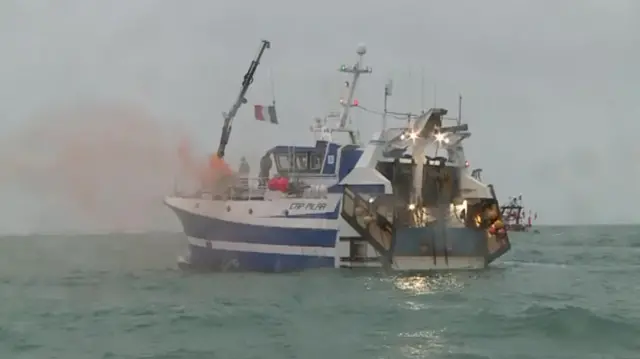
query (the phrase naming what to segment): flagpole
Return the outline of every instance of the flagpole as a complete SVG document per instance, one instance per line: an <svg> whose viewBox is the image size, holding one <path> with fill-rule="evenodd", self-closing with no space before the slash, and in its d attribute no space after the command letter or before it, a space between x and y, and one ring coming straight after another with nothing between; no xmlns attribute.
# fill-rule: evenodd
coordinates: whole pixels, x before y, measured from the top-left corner
<svg viewBox="0 0 640 359"><path fill-rule="evenodd" d="M275 106L276 102L275 95L275 87L273 78L272 74L272 70L273 69L269 68L268 75L271 88L271 92L272 100L273 105Z"/></svg>

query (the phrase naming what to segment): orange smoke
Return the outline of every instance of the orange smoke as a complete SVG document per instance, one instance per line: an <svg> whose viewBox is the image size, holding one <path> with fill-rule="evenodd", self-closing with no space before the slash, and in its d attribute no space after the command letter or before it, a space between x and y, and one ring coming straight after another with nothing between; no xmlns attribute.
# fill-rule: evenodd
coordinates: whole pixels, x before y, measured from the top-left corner
<svg viewBox="0 0 640 359"><path fill-rule="evenodd" d="M187 138L183 138L180 143L178 150L178 157L182 166L181 171L186 174L191 178L196 178L203 185L211 184L217 182L220 178L231 175L234 173L232 169L224 159L218 157L216 153L208 155L208 158L203 161L196 160L197 156L195 156L191 148L190 143Z"/></svg>
<svg viewBox="0 0 640 359"><path fill-rule="evenodd" d="M216 155L218 154L213 154L209 156L209 168L216 174L222 176L232 175L233 171L226 161Z"/></svg>
<svg viewBox="0 0 640 359"><path fill-rule="evenodd" d="M66 223L55 223L60 228L33 228L34 231L54 231L65 228L107 231L134 230L158 230L167 229L167 223L174 223L172 229L177 227L174 216L162 203L163 197L172 192L176 176L201 179L225 168L208 165L206 156L198 156L193 153L192 142L185 136L179 138L177 129L138 107L117 104L112 106L98 105L62 109L48 112L34 119L19 131L7 134L0 141L0 185L4 188L17 188L26 196L54 198L61 205L45 210L33 208L33 221L61 208L72 208L65 215Z"/></svg>

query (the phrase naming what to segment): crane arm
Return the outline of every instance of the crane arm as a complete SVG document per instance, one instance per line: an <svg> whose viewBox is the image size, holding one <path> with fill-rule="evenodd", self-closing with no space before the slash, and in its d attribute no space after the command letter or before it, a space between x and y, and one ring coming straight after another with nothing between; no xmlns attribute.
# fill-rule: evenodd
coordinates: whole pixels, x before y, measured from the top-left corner
<svg viewBox="0 0 640 359"><path fill-rule="evenodd" d="M266 40L262 40L262 43L258 53L251 63L247 72L244 76L241 89L235 102L227 113L223 113L224 121L220 142L217 153L218 158L222 159L225 154L226 147L228 143L232 127L232 123L240 107L247 102L245 96L254 79L254 75L260 62L262 56L265 50L270 48L270 42Z"/></svg>

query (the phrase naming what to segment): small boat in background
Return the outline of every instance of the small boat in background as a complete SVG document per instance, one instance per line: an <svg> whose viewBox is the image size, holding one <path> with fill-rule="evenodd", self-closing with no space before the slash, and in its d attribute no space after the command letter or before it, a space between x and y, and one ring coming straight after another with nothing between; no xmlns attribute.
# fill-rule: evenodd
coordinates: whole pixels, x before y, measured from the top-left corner
<svg viewBox="0 0 640 359"><path fill-rule="evenodd" d="M509 202L505 205L501 206L501 211L503 219L504 219L505 227L508 231L525 232L532 230L532 222L537 219L537 212L528 211L528 215L523 204L522 193L518 197L509 197ZM534 233L539 233L539 230L533 230Z"/></svg>

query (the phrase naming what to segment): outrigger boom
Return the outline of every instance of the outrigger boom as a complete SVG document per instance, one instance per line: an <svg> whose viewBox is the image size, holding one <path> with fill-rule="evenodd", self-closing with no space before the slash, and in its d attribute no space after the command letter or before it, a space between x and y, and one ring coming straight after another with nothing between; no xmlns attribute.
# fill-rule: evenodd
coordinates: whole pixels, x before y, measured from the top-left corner
<svg viewBox="0 0 640 359"><path fill-rule="evenodd" d="M254 75L260 62L260 60L265 50L270 48L270 41L266 40L262 40L262 43L258 53L251 63L247 72L244 76L240 92L235 102L228 113L223 113L224 121L219 147L217 153L217 158L223 158L225 154L226 146L228 143L232 127L232 123L240 107L247 102L245 96L254 79Z"/></svg>

